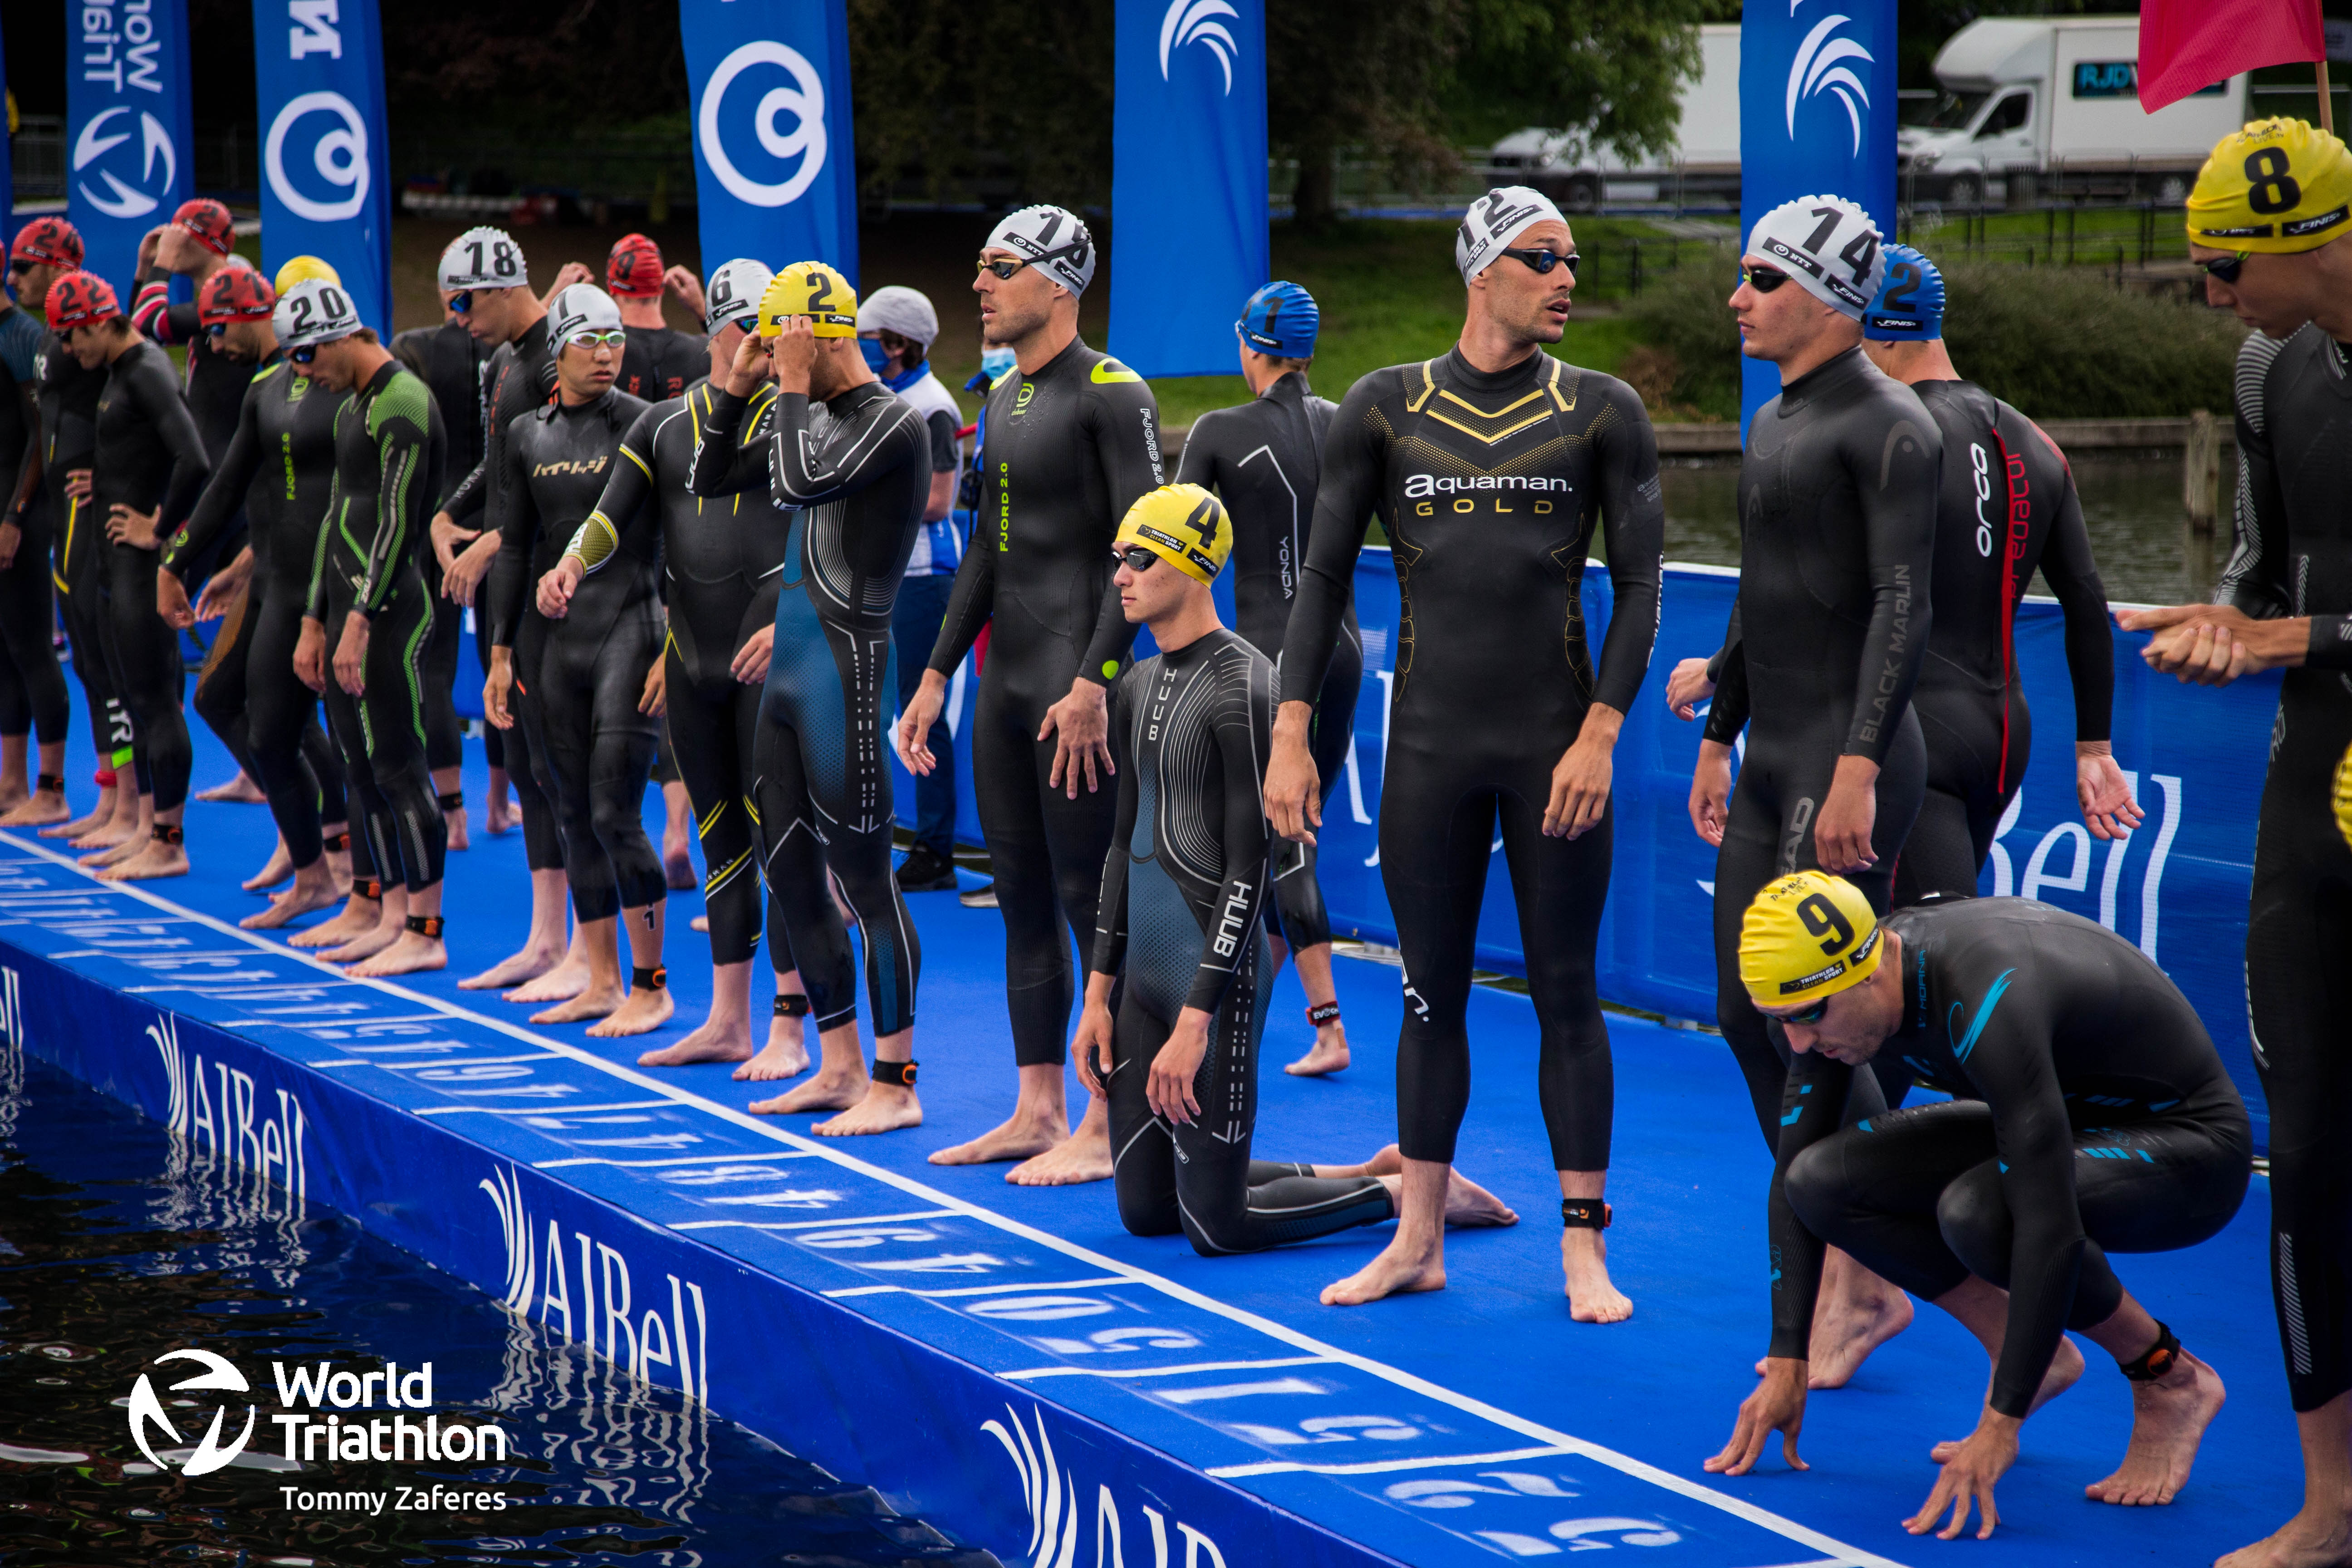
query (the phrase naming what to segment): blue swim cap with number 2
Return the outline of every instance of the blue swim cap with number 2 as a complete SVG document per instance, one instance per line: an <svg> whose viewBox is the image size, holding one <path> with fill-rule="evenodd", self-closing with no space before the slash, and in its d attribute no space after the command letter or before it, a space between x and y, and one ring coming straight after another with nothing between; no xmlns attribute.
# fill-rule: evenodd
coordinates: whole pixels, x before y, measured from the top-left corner
<svg viewBox="0 0 2352 1568"><path fill-rule="evenodd" d="M1941 338L1946 300L1945 284L1937 267L1915 247L1901 244L1885 246L1885 279L1863 317L1864 338L1884 342L1927 341Z"/></svg>

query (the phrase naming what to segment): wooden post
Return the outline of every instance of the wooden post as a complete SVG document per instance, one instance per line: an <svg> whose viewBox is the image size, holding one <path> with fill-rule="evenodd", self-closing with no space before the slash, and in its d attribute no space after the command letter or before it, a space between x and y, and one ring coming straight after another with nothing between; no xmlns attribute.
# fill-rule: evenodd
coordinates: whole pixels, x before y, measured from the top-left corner
<svg viewBox="0 0 2352 1568"><path fill-rule="evenodd" d="M2188 441L2184 455L2183 499L2186 525L2184 543L2188 599L2201 603L2212 590L2214 537L2220 464L2220 430L2211 412L2199 408L2190 416Z"/></svg>
<svg viewBox="0 0 2352 1568"><path fill-rule="evenodd" d="M2332 95L2327 61L2324 58L2315 64L2319 111L2319 129L2333 135Z"/></svg>

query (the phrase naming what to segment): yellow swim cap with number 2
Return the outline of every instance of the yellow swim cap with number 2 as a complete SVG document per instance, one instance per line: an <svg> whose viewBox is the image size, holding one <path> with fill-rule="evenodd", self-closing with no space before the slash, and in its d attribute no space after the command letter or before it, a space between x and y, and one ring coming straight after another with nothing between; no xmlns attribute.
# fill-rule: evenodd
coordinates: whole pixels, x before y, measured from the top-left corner
<svg viewBox="0 0 2352 1568"><path fill-rule="evenodd" d="M2187 237L2195 244L2234 252L2294 253L2314 249L2352 232L2352 156L2343 142L2301 120L2278 118L2251 122L2217 143L2201 170L2187 205Z"/></svg>
<svg viewBox="0 0 2352 1568"><path fill-rule="evenodd" d="M811 318L813 335L819 337L856 337L857 303L856 291L842 274L821 261L804 261L792 265L774 276L761 297L758 316L758 333L765 339L778 336L784 318L798 316Z"/></svg>
<svg viewBox="0 0 2352 1568"><path fill-rule="evenodd" d="M1753 1001L1761 1007L1787 1006L1817 1001L1865 980L1876 969L1884 948L1876 918L1865 896L1848 880L1815 870L1804 870L1777 878L1759 892L1744 914L1738 952L1739 974Z"/></svg>

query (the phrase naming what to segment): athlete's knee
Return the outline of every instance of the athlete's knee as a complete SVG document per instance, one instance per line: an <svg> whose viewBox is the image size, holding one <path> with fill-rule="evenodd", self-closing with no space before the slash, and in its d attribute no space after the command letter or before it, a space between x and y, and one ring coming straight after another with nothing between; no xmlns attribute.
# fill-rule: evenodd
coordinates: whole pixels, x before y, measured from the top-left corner
<svg viewBox="0 0 2352 1568"><path fill-rule="evenodd" d="M1810 1232L1832 1245L1848 1230L1847 1218L1855 1199L1845 1175L1839 1137L1833 1136L1808 1146L1790 1162L1782 1177L1784 1194L1795 1215Z"/></svg>
<svg viewBox="0 0 2352 1568"><path fill-rule="evenodd" d="M646 838L642 814L642 798L634 791L614 787L601 787L592 792L587 812L589 822L599 841L609 846L628 845Z"/></svg>
<svg viewBox="0 0 2352 1568"><path fill-rule="evenodd" d="M1937 1222L1946 1244L1970 1273L2005 1289L2009 1284L2014 1222L1994 1169L1990 1163L1967 1171L1946 1186L1937 1204Z"/></svg>

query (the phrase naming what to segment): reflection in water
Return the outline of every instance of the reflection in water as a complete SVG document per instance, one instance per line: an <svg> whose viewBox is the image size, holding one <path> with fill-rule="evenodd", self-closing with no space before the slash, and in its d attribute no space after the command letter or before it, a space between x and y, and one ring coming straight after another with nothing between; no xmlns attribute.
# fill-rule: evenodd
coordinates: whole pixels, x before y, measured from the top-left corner
<svg viewBox="0 0 2352 1568"><path fill-rule="evenodd" d="M2182 603L2189 595L2180 454L2125 452L2076 457L2071 460L2096 561L2111 603ZM1738 462L1667 460L1661 470L1667 519L1667 560L1706 564L1738 564ZM2236 481L2235 448L2229 446L2222 453L2213 569L2207 581L2216 577L2229 550L2229 504ZM2032 592L2049 593L2038 575Z"/></svg>
<svg viewBox="0 0 2352 1568"><path fill-rule="evenodd" d="M0 1563L93 1568L205 1562L242 1564L625 1563L699 1568L741 1563L994 1565L997 1561L894 1510L871 1489L839 1480L667 1389L646 1385L321 1208L289 1216L288 1194L198 1155L165 1130L0 1042ZM511 1444L508 1463L288 1461L272 1362L368 1373L396 1363L404 1378L431 1363L431 1413L441 1426L495 1424ZM168 1392L198 1367L153 1359L184 1346L225 1355L250 1380L251 1394ZM251 1442L227 1468L193 1479L180 1471L205 1438L215 1399L226 1407L220 1446L232 1444L247 1403L258 1410ZM181 1446L147 1428L166 1472L145 1461L131 1436L131 1394L148 1372ZM356 1423L391 1415L380 1401L341 1412Z"/></svg>

